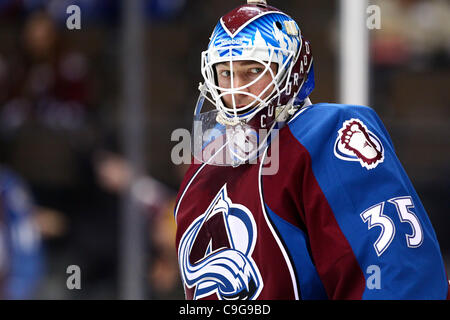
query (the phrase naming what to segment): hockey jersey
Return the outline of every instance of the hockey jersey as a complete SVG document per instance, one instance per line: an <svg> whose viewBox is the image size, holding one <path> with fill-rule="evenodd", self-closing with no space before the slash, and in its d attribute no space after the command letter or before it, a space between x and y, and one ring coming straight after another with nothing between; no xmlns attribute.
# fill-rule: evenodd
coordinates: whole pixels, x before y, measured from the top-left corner
<svg viewBox="0 0 450 320"><path fill-rule="evenodd" d="M256 163L243 164L237 167L209 165L205 163L191 165L181 185L174 212L177 225L176 243L181 274L187 299L446 299L448 294L448 282L438 242L426 212L408 177L396 156L390 137L376 113L369 107L332 104L313 104L299 110L279 132Z"/></svg>
<svg viewBox="0 0 450 320"><path fill-rule="evenodd" d="M13 172L3 167L0 167L0 297L3 299L33 299L37 291L38 286L44 275L44 254L41 240L39 232L33 218L33 202L28 187L24 181Z"/></svg>

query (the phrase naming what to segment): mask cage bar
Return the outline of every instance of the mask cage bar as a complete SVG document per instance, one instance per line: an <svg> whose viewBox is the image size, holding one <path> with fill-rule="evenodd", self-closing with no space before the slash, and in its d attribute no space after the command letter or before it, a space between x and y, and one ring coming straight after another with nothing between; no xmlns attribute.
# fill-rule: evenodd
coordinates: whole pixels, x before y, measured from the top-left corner
<svg viewBox="0 0 450 320"><path fill-rule="evenodd" d="M255 47L251 50L270 50L269 63L257 58L252 58L244 59L240 57L232 57L232 50L243 49L248 49L248 46L231 46L212 49L202 52L202 74L205 80L205 96L208 92L215 101L214 105L228 117L232 116L237 117L242 120L250 118L251 113L255 114L263 107L265 102L272 97L275 90L279 97L287 88L287 82L284 88L280 89L278 83L282 83L292 72L291 68L286 70L286 66L290 63L294 63L293 57L295 52L293 51L279 48ZM232 70L234 61L241 61L243 60L253 60L263 65L265 68L264 72L252 81L238 88L234 88L233 74ZM223 88L215 84L214 69L216 63L229 62L232 77L231 88ZM226 94L242 94L254 97L255 101L237 110L234 97L233 98L233 108L229 108L224 105L221 99ZM257 96L240 90L244 89L252 85L261 79L268 70L271 73L272 79L271 83ZM289 57L287 57L282 65L278 67L276 76L270 67L275 51ZM229 50L230 57L219 59L213 62L209 60L212 50L218 51ZM271 85L274 85L274 90L263 100L261 97ZM237 112L245 111L253 107L255 109L243 115L238 115ZM258 101L261 106L254 107ZM299 49L296 57L297 59L300 51ZM218 91L223 91L219 95Z"/></svg>

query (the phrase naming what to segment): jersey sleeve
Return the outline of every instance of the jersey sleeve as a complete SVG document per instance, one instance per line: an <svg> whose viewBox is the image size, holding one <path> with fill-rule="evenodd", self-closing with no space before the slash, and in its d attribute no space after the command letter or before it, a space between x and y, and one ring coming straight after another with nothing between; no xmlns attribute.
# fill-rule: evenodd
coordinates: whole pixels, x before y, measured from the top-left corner
<svg viewBox="0 0 450 320"><path fill-rule="evenodd" d="M317 104L302 113L289 124L290 130L309 159L303 169L301 200L304 206L303 219L307 228L311 253L319 275L330 299L446 299L448 294L448 282L438 242L427 213L395 153L391 139L377 114L369 107L325 104Z"/></svg>

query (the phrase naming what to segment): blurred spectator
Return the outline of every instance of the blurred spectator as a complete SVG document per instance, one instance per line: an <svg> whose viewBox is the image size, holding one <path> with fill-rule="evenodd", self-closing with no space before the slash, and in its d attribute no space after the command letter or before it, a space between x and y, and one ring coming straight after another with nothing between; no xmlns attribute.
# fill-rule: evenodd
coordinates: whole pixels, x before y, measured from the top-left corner
<svg viewBox="0 0 450 320"><path fill-rule="evenodd" d="M95 95L98 91L86 55L67 42L66 38L46 11L37 11L29 14L24 23L20 40L12 50L4 50L0 55L0 136L2 144L2 158L27 181L33 193L38 210L36 214L48 252L49 274L42 298L60 298L71 294L65 287L65 268L71 264L78 264L85 268L86 282L96 273L97 263L103 268L104 264L109 265L115 256L110 252L117 247L111 244L107 249L90 245L94 234L100 246L108 243L113 232L114 218L102 204L105 199L94 195L96 187L91 178L90 158L98 130L95 124L96 120ZM101 274L107 278L99 277L95 280L114 282L114 264ZM98 228L99 220L104 227L94 231L92 228ZM52 290L56 282L60 290ZM90 295L91 291L85 290L85 297ZM88 236L89 241L84 240Z"/></svg>
<svg viewBox="0 0 450 320"><path fill-rule="evenodd" d="M373 62L378 65L404 66L413 67L424 67L428 65L441 67L443 63L448 68L450 59L450 3L445 0L395 0L387 1L375 0L370 2L381 7L381 19L382 23L381 28L373 33L372 46L372 54Z"/></svg>
<svg viewBox="0 0 450 320"><path fill-rule="evenodd" d="M31 299L36 298L37 291L44 274L44 255L42 246L40 233L37 224L34 204L27 186L15 173L0 166L0 286L0 297L6 299Z"/></svg>
<svg viewBox="0 0 450 320"><path fill-rule="evenodd" d="M113 193L122 194L127 188L131 188L132 194L147 214L146 218L148 225L149 243L150 245L148 249L150 261L148 268L148 277L151 295L150 298L155 299L181 299L184 297L180 279L175 244L175 232L176 228L173 216L173 212L176 193L165 185L150 176L143 176L138 179L133 186L131 183L131 167L123 157L117 153L105 150L100 150L96 153L95 162L96 171L99 185Z"/></svg>
<svg viewBox="0 0 450 320"><path fill-rule="evenodd" d="M152 222L150 235L154 250L152 264L149 268L151 285L154 299L184 299L184 292L182 287L178 265L178 259L175 245L176 225L174 217L174 212L176 201L176 193L172 191L166 200L163 205L155 216ZM177 166L172 166L180 183L189 165L182 164Z"/></svg>
<svg viewBox="0 0 450 320"><path fill-rule="evenodd" d="M88 70L87 59L82 53L64 48L56 27L50 17L45 12L36 12L29 17L24 26L21 49L12 56L0 58L0 83L9 82L6 93L4 89L0 95L0 115L1 133L9 148L10 162L14 163L14 167L33 184L41 184L47 187L69 187L78 181L78 154L86 148L92 129L89 121L92 96L90 89L91 81ZM30 165L29 159L33 159L33 165Z"/></svg>
<svg viewBox="0 0 450 320"><path fill-rule="evenodd" d="M446 0L393 0L387 1L373 0L369 2L379 6L381 10L381 29L372 31L371 48L371 56L376 88L373 89L375 103L382 111L391 112L396 109L390 105L392 101L393 77L399 69L416 71L449 69L450 65L450 3Z"/></svg>

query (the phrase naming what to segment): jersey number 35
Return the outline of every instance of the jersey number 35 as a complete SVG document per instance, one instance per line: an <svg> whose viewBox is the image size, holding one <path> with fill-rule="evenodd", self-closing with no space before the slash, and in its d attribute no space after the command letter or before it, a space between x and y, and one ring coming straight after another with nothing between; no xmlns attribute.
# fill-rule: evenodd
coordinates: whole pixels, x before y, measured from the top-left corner
<svg viewBox="0 0 450 320"><path fill-rule="evenodd" d="M380 226L382 230L380 235L373 245L378 256L381 256L391 243L395 235L395 226L391 218L384 214L383 214L385 202L381 202L369 208L360 214L361 218L364 223L368 223L368 231L375 226ZM418 248L423 243L423 235L422 228L417 217L410 209L415 208L411 196L404 196L393 198L387 201L395 206L401 222L408 222L411 226L412 230L412 234L406 234L406 243L409 248Z"/></svg>

